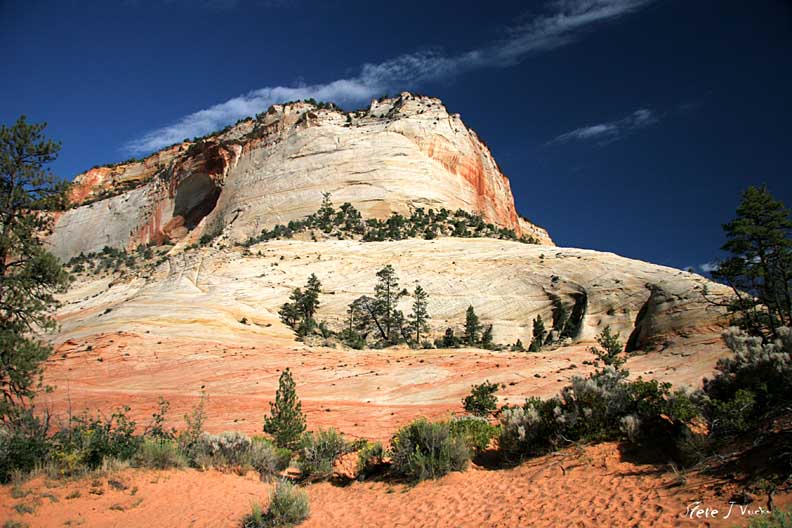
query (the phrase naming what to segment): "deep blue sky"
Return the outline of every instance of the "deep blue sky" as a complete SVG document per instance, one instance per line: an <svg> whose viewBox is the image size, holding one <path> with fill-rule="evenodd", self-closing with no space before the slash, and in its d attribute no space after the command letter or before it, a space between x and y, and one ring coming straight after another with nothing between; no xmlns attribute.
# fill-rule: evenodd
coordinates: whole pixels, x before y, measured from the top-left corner
<svg viewBox="0 0 792 528"><path fill-rule="evenodd" d="M394 93L407 88L439 97L486 141L512 184L519 212L547 228L559 245L599 249L675 267L701 264L720 257L721 224L732 217L742 189L765 182L776 196L792 207L792 6L782 0L570 0L539 2L424 1L374 2L259 0L0 1L0 51L5 59L0 94L0 121L9 124L24 112L33 121L48 121L50 135L64 143L54 171L68 179L91 166L130 158L132 143L195 112L262 88L306 86L305 91L328 89L345 108L365 106L366 95L345 94L343 86L326 86L339 79L355 79L368 90ZM393 75L394 58L422 56L422 64ZM365 63L386 66L387 73L360 74ZM516 52L510 46L523 36L522 48ZM473 58L462 55L473 50L484 52ZM588 14L607 14L591 22ZM260 109L248 96L248 108Z"/></svg>

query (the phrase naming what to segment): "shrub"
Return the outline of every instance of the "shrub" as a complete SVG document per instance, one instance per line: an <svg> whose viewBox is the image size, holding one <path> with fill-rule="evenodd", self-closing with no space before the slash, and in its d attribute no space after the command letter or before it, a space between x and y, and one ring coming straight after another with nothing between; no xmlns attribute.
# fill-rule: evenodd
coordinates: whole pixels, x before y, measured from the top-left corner
<svg viewBox="0 0 792 528"><path fill-rule="evenodd" d="M468 448L472 452L480 452L486 450L491 440L499 434L499 428L490 424L486 418L478 416L462 416L458 417L454 417L449 423L450 430L453 435L462 438Z"/></svg>
<svg viewBox="0 0 792 528"><path fill-rule="evenodd" d="M38 418L28 411L20 413L15 420L5 424L0 424L0 483L7 483L14 472L31 472L39 462L47 457L50 447L47 435L48 428L46 422Z"/></svg>
<svg viewBox="0 0 792 528"><path fill-rule="evenodd" d="M383 464L385 451L381 442L368 442L358 451L357 472L359 478L363 478L376 472Z"/></svg>
<svg viewBox="0 0 792 528"><path fill-rule="evenodd" d="M68 427L55 434L54 441L58 448L53 454L53 460L61 467L63 474L69 474L79 469L96 469L102 466L103 461L107 458L122 460L129 460L134 456L141 442L141 437L135 436L134 432L136 423L127 418L128 407L124 407L113 414L109 420L96 416L83 415L78 417L73 417Z"/></svg>
<svg viewBox="0 0 792 528"><path fill-rule="evenodd" d="M444 422L430 423L426 419L421 418L400 429L391 441L391 450L394 472L398 475L415 480L436 479L452 471L463 471L468 465L470 453L463 439L451 434L449 424Z"/></svg>
<svg viewBox="0 0 792 528"><path fill-rule="evenodd" d="M498 397L494 396L498 389L498 385L485 381L484 383L472 386L471 394L464 398L463 403L465 411L478 416L485 416L495 411Z"/></svg>
<svg viewBox="0 0 792 528"><path fill-rule="evenodd" d="M749 336L737 328L731 328L722 335L729 349L734 352L734 356L719 360L716 365L717 374L713 379L704 381L704 390L711 399L725 402L734 400L740 390L748 391L754 395L757 409L767 409L792 403L792 387L787 381L792 378L792 330L786 327L778 328L778 338L764 344L760 338ZM741 399L747 399L745 393Z"/></svg>
<svg viewBox="0 0 792 528"><path fill-rule="evenodd" d="M507 458L521 458L528 455L538 454L544 452L552 442L557 431L557 426L553 418L553 408L557 400L542 401L538 398L530 398L521 406L506 407L501 410L500 415L501 430L499 440L499 448Z"/></svg>
<svg viewBox="0 0 792 528"><path fill-rule="evenodd" d="M341 434L331 428L326 430L320 430L315 433L306 433L303 438L298 466L303 477L314 480L329 478L332 474L334 464L340 455L348 451L348 445Z"/></svg>
<svg viewBox="0 0 792 528"><path fill-rule="evenodd" d="M177 467L184 467L187 463L186 458L181 452L177 443L173 440L146 438L140 446L135 457L135 462L138 466L157 469L165 469Z"/></svg>
<svg viewBox="0 0 792 528"><path fill-rule="evenodd" d="M281 479L270 494L270 505L265 513L259 505L254 505L252 513L243 519L243 528L258 528L281 527L298 525L308 518L310 512L307 493L299 489L294 484Z"/></svg>
<svg viewBox="0 0 792 528"><path fill-rule="evenodd" d="M248 464L251 444L251 440L246 436L238 432L224 432L219 435L215 435L204 433L199 437L196 453L196 460L204 467L212 466L225 467L240 467Z"/></svg>
<svg viewBox="0 0 792 528"><path fill-rule="evenodd" d="M248 460L251 467L258 472L262 479L267 479L277 474L287 468L291 459L291 451L275 447L272 443L265 439L254 437L249 448L249 455Z"/></svg>
<svg viewBox="0 0 792 528"><path fill-rule="evenodd" d="M754 516L748 526L748 528L792 528L792 511L775 510L768 514Z"/></svg>

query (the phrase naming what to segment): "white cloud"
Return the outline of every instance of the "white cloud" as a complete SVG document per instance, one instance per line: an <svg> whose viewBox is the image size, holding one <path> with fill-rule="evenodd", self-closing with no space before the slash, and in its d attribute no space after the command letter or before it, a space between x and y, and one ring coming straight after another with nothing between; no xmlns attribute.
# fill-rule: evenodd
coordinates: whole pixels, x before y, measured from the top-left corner
<svg viewBox="0 0 792 528"><path fill-rule="evenodd" d="M705 273L711 273L718 270L720 265L718 261L712 261L701 264L698 266L701 271Z"/></svg>
<svg viewBox="0 0 792 528"><path fill-rule="evenodd" d="M445 78L468 71L491 67L508 67L535 53L560 47L576 40L582 33L600 23L613 20L647 5L655 0L554 0L546 5L545 13L534 17L527 22L507 29L505 38L489 45L460 54L451 56L435 52L423 52L408 54L377 64L363 64L358 75L325 83L290 87L279 86L261 88L183 117L174 123L151 131L125 145L125 150L138 154L151 152L189 137L200 136L220 128L241 118L258 113L275 103L308 98L335 102L343 105L362 102L384 93L409 89L428 81ZM649 114L634 114L633 118L637 123L652 116L648 110L638 110ZM583 134L598 134L597 125Z"/></svg>
<svg viewBox="0 0 792 528"><path fill-rule="evenodd" d="M585 140L612 141L618 139L626 134L635 130L649 126L658 122L659 118L652 110L643 108L635 111L626 117L613 121L581 127L560 135L553 139L550 143L563 143L574 140L585 141Z"/></svg>

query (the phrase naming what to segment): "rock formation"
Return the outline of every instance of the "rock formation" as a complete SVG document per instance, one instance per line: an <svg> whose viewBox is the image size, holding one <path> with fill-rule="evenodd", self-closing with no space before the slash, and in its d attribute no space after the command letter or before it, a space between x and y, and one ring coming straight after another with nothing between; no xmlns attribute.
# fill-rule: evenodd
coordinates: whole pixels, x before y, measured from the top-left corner
<svg viewBox="0 0 792 528"><path fill-rule="evenodd" d="M487 221L533 237L544 244L553 245L546 231L517 215L509 183L483 142L464 124L458 114L450 114L438 99L403 93L398 97L373 101L367 110L346 113L333 106L303 102L272 106L266 113L240 122L225 131L194 142L187 142L162 150L141 161L93 169L76 177L70 195L74 207L59 216L51 240L53 253L65 259L109 247L130 249L142 243L167 241L193 243L203 234L227 236L231 241L241 241L272 225L302 218L318 209L324 192L331 193L336 203L350 202L368 218L385 218L393 212L408 214L414 207L460 209L479 214Z"/></svg>

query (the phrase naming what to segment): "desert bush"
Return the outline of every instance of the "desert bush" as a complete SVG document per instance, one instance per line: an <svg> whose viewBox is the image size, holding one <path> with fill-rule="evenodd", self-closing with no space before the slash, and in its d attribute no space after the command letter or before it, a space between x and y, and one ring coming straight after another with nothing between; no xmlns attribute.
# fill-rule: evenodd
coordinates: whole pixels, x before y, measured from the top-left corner
<svg viewBox="0 0 792 528"><path fill-rule="evenodd" d="M251 467L258 472L262 479L267 479L279 473L288 467L292 454L290 450L275 447L268 439L254 437L251 441L248 458L248 462Z"/></svg>
<svg viewBox="0 0 792 528"><path fill-rule="evenodd" d="M200 465L206 467L212 466L223 467L240 467L248 464L251 445L251 439L239 432L224 432L218 435L203 433L199 438L196 450L196 460L200 461Z"/></svg>
<svg viewBox="0 0 792 528"><path fill-rule="evenodd" d="M73 417L68 427L57 432L52 440L55 446L51 453L52 459L61 469L64 474L71 474L79 470L86 469L92 470L101 467L104 460L110 458L124 461L129 460L136 454L142 438L134 434L136 423L127 417L128 407L124 407L111 415L110 419L86 414L77 417Z"/></svg>
<svg viewBox="0 0 792 528"><path fill-rule="evenodd" d="M285 527L298 525L308 518L310 511L307 494L289 481L280 480L270 494L270 503L266 512L262 511L261 507L257 504L253 506L253 511L243 519L243 528L264 528Z"/></svg>
<svg viewBox="0 0 792 528"><path fill-rule="evenodd" d="M358 478L364 478L376 472L382 466L384 459L385 451L381 442L366 442L366 444L359 449L358 453L357 470Z"/></svg>
<svg viewBox="0 0 792 528"><path fill-rule="evenodd" d="M31 412L25 411L17 414L14 420L4 424L0 424L0 483L7 483L15 472L27 473L33 470L39 463L47 458L50 450L50 443L47 436L48 428L46 421L34 416Z"/></svg>
<svg viewBox="0 0 792 528"><path fill-rule="evenodd" d="M315 433L308 432L303 436L299 459L297 463L303 477L312 480L318 480L328 478L332 475L333 465L340 455L348 451L348 445L343 436L334 429L330 428L326 430L321 429Z"/></svg>
<svg viewBox="0 0 792 528"><path fill-rule="evenodd" d="M745 407L746 416L753 408L769 410L787 405L792 401L792 387L788 380L792 379L792 330L782 327L777 330L779 338L763 343L761 338L749 336L737 328L731 328L723 334L727 347L733 352L735 356L719 360L716 365L717 373L714 378L704 381L704 391L713 403L710 408L714 427L718 434L719 420L728 426L719 431L724 434L735 431L745 430L749 426L729 417Z"/></svg>
<svg viewBox="0 0 792 528"><path fill-rule="evenodd" d="M421 480L438 478L452 471L463 471L469 463L470 453L463 439L452 434L448 423L442 422L431 423L425 419L421 418L400 429L392 439L391 444L392 463L395 474L414 480Z"/></svg>
<svg viewBox="0 0 792 528"><path fill-rule="evenodd" d="M530 398L521 406L503 407L499 415L501 428L499 440L499 447L502 453L509 459L519 459L523 457L542 453L555 441L559 427L555 420L554 410L558 403L558 399L543 401L538 398Z"/></svg>
<svg viewBox="0 0 792 528"><path fill-rule="evenodd" d="M753 517L748 525L748 528L792 528L792 511L776 510L766 515L758 515Z"/></svg>
<svg viewBox="0 0 792 528"><path fill-rule="evenodd" d="M466 412L479 416L485 416L495 411L497 403L497 398L495 395L498 389L498 385L485 380L484 384L474 385L471 390L471 394L465 397L463 401L463 405Z"/></svg>
<svg viewBox="0 0 792 528"><path fill-rule="evenodd" d="M173 440L149 438L145 438L141 444L134 458L135 464L141 467L157 469L165 469L179 467L183 467L187 465L186 457L182 454L177 443Z"/></svg>
<svg viewBox="0 0 792 528"><path fill-rule="evenodd" d="M463 439L470 452L480 452L486 450L491 440L499 435L499 428L490 424L485 417L478 416L458 416L450 420L449 425L451 434L455 436Z"/></svg>

